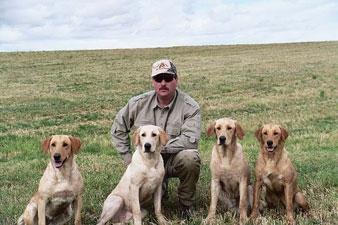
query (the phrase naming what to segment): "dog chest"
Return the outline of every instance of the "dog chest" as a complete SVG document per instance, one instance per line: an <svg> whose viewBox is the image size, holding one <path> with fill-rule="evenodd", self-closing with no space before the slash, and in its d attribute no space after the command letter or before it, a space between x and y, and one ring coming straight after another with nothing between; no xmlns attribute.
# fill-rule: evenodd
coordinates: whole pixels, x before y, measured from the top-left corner
<svg viewBox="0 0 338 225"><path fill-rule="evenodd" d="M162 179L161 178L161 172L157 169L153 168L150 168L147 172L146 176L144 178L142 183L143 183L141 187L141 194L142 192L149 193L147 192L152 192L157 188L160 183Z"/></svg>
<svg viewBox="0 0 338 225"><path fill-rule="evenodd" d="M140 189L140 194L141 200L145 198L147 198L148 195L152 195L152 194L158 186L158 183L157 185L153 183L148 182L144 184Z"/></svg>
<svg viewBox="0 0 338 225"><path fill-rule="evenodd" d="M241 177L242 171L243 168L239 166L231 164L227 158L224 159L220 162L222 163L217 164L216 163L214 167L212 167L212 173L214 173L216 177L220 177L220 179L227 183L230 181L235 181L233 182L238 183Z"/></svg>
<svg viewBox="0 0 338 225"><path fill-rule="evenodd" d="M50 201L51 204L57 206L57 205L68 204L74 201L75 197L75 193L69 190L62 190L64 191L60 191L56 192L51 196Z"/></svg>
<svg viewBox="0 0 338 225"><path fill-rule="evenodd" d="M159 175L150 177L149 176L145 178L144 182L141 188L146 191L156 190L154 189L159 185L160 181L160 177L157 176Z"/></svg>
<svg viewBox="0 0 338 225"><path fill-rule="evenodd" d="M50 216L58 215L66 210L68 210L72 209L71 205L74 201L76 196L75 196L74 192L68 190L64 190L62 191L58 191L52 194L52 195L48 200L46 207L46 214Z"/></svg>
<svg viewBox="0 0 338 225"><path fill-rule="evenodd" d="M271 190L273 190L279 192L283 191L283 176L279 174L271 172L266 172L263 176L263 183Z"/></svg>
<svg viewBox="0 0 338 225"><path fill-rule="evenodd" d="M210 170L211 168L212 173L218 177L222 176L226 173L227 173L231 170L231 166L229 160L226 158L219 159L215 157L213 157L210 166Z"/></svg>
<svg viewBox="0 0 338 225"><path fill-rule="evenodd" d="M223 158L221 161L221 162L220 166L223 171L226 171L230 169L231 167L230 168L230 163L228 158Z"/></svg>
<svg viewBox="0 0 338 225"><path fill-rule="evenodd" d="M279 192L283 191L283 178L284 178L280 173L277 167L276 166L276 162L273 160L268 160L263 171L263 175L262 176L263 182L269 189L274 191Z"/></svg>
<svg viewBox="0 0 338 225"><path fill-rule="evenodd" d="M159 185L159 181L160 180L156 179L152 181L151 180L147 180L140 188L139 199L140 197L140 202L142 202L150 200L152 198L153 194L156 190Z"/></svg>
<svg viewBox="0 0 338 225"><path fill-rule="evenodd" d="M233 198L239 196L239 182L231 177L226 177L228 178L221 177L224 179L221 179L220 184L222 190L228 194L230 198Z"/></svg>
<svg viewBox="0 0 338 225"><path fill-rule="evenodd" d="M239 170L239 169L229 166L221 164L223 165L218 168L218 174L215 176L219 177L220 181L220 184L222 188L222 190L229 194L232 193L236 196L239 188L239 183L241 178L241 174Z"/></svg>

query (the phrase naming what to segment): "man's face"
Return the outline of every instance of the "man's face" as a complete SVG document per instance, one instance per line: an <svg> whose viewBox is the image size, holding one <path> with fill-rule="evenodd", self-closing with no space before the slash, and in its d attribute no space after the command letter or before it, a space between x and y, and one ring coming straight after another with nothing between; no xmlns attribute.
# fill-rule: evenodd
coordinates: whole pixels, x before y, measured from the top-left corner
<svg viewBox="0 0 338 225"><path fill-rule="evenodd" d="M177 85L178 80L174 78L174 75L168 74L159 74L152 78L152 84L156 92L159 97L168 98L170 98L174 96Z"/></svg>

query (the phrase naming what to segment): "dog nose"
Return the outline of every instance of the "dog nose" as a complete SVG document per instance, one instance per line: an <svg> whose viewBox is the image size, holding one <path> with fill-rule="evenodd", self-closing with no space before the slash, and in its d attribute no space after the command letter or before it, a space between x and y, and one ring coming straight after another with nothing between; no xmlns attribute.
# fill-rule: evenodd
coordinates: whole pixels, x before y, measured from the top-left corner
<svg viewBox="0 0 338 225"><path fill-rule="evenodd" d="M61 159L61 154L59 153L55 153L54 156L53 156L55 161L60 161Z"/></svg>
<svg viewBox="0 0 338 225"><path fill-rule="evenodd" d="M146 152L149 152L151 147L151 144L149 143L145 143L144 146Z"/></svg>
<svg viewBox="0 0 338 225"><path fill-rule="evenodd" d="M267 144L268 146L272 146L273 145L273 141L269 140L268 139Z"/></svg>
<svg viewBox="0 0 338 225"><path fill-rule="evenodd" d="M220 144L225 144L226 138L225 136L220 136L219 138Z"/></svg>

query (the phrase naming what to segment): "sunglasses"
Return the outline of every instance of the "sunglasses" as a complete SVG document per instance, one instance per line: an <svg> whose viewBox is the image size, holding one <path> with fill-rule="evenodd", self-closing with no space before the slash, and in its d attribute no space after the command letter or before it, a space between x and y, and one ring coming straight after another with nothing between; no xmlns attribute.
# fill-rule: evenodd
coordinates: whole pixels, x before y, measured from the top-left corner
<svg viewBox="0 0 338 225"><path fill-rule="evenodd" d="M158 74L160 75L155 75L157 76L153 77L153 80L155 80L155 82L160 83L164 80L166 81L164 82L170 82L174 79L176 79L176 75L170 74Z"/></svg>

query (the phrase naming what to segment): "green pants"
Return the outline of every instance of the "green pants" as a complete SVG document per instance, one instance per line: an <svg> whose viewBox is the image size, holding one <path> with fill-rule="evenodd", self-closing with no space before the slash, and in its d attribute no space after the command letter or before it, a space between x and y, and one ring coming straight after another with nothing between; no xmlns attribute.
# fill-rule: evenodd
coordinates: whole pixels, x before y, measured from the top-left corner
<svg viewBox="0 0 338 225"><path fill-rule="evenodd" d="M168 178L174 177L179 178L180 182L178 188L178 196L179 202L182 207L192 207L196 190L196 185L199 178L200 169L201 163L198 150L196 149L186 149L188 150L183 150L175 154L162 154L164 160L165 168L165 175L163 185L163 193L165 194L167 190Z"/></svg>

